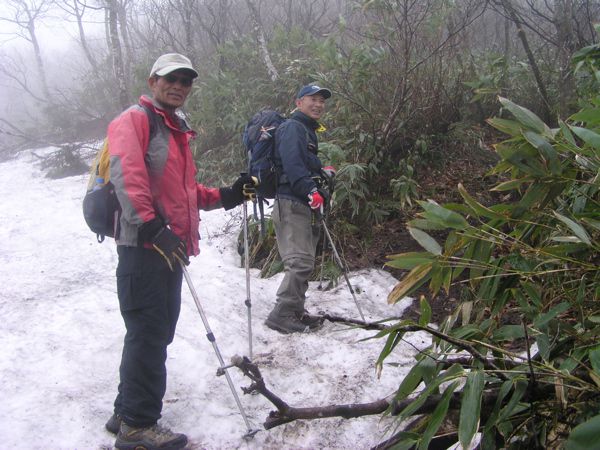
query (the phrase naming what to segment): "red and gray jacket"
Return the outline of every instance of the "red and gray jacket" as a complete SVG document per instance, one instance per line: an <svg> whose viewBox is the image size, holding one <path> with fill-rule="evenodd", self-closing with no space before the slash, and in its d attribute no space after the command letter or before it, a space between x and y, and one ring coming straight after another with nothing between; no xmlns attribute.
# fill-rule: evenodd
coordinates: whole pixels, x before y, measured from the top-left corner
<svg viewBox="0 0 600 450"><path fill-rule="evenodd" d="M119 224L120 229L116 241L117 245L138 246L138 227L159 215L168 223L172 231L186 243L189 255L197 255L199 251L199 209L208 210L222 207L218 188L208 188L196 182L196 169L189 143L196 135L182 118L170 115L164 111L148 97L142 95L139 105L134 105L123 112L108 125L108 137L110 160L110 176L122 209ZM144 105L156 118L152 126L148 115L140 105ZM151 126L156 128L150 133Z"/></svg>

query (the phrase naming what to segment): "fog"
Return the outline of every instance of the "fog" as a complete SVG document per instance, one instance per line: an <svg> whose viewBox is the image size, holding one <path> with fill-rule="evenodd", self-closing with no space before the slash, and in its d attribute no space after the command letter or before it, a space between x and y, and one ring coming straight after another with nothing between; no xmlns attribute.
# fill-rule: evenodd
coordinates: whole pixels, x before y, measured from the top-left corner
<svg viewBox="0 0 600 450"><path fill-rule="evenodd" d="M28 18L27 9L33 15L36 3L23 0L0 0L0 83L0 152L17 140L16 136L41 128L45 120L45 109L51 108L51 104L44 94L43 85L30 31L26 28L28 21L32 24L49 90L57 98L53 101L68 104L71 91L83 77L89 76L78 34L76 22L68 18L68 14L53 2L45 1L36 4L43 9L35 19ZM105 48L102 23L99 19L101 11L86 10L86 14L90 18L83 22L88 43L93 48L101 49Z"/></svg>

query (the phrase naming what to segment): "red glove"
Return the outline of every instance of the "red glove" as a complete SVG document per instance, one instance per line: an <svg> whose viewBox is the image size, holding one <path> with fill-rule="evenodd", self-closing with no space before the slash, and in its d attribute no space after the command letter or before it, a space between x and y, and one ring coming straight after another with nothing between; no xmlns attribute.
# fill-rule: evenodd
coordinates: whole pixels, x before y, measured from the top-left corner
<svg viewBox="0 0 600 450"><path fill-rule="evenodd" d="M324 205L324 200L322 196L318 191L314 191L308 195L309 202L309 206L314 210L318 209L322 209Z"/></svg>
<svg viewBox="0 0 600 450"><path fill-rule="evenodd" d="M328 178L332 178L335 177L336 173L336 169L332 166L325 166L327 167L323 167L322 170L323 174Z"/></svg>

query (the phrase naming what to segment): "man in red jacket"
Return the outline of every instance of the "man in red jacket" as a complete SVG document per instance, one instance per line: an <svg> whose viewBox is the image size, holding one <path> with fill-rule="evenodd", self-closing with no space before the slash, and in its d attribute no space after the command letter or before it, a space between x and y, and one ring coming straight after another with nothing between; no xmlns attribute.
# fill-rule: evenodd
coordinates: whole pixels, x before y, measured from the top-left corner
<svg viewBox="0 0 600 450"><path fill-rule="evenodd" d="M121 450L140 448L177 450L187 445L187 437L156 425L162 411L162 401L166 388L166 366L167 346L172 342L180 310L182 279L181 264L189 264L188 256L199 254L199 209L209 210L221 207L229 209L241 204L253 192L252 178L243 175L229 188L210 188L196 182L196 169L189 144L196 134L191 130L180 112L198 74L187 57L174 53L161 55L152 66L148 82L152 97L141 96L139 104L128 108L110 123L108 130L111 179L122 209L115 236L119 260L116 273L120 309L126 328L120 371L120 381L113 414L105 428L118 435L114 446Z"/></svg>

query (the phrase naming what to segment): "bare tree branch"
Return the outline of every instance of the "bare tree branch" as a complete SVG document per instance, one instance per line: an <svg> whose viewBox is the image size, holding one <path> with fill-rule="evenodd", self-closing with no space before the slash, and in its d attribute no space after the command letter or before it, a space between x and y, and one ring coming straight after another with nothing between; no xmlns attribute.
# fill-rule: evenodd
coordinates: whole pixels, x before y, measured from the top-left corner
<svg viewBox="0 0 600 450"><path fill-rule="evenodd" d="M249 9L251 19L253 23L255 37L257 41L259 49L259 52L267 69L267 71L272 81L275 82L279 77L279 73L272 62L268 48L264 30L258 9L252 0L246 0L246 3Z"/></svg>
<svg viewBox="0 0 600 450"><path fill-rule="evenodd" d="M32 45L37 68L40 78L43 94L46 98L50 99L50 94L44 61L42 55L39 41L37 35L36 28L38 21L43 19L47 14L51 0L42 0L38 2L23 0L7 0L7 5L12 11L5 10L0 17L0 21L5 21L17 26L17 34Z"/></svg>

